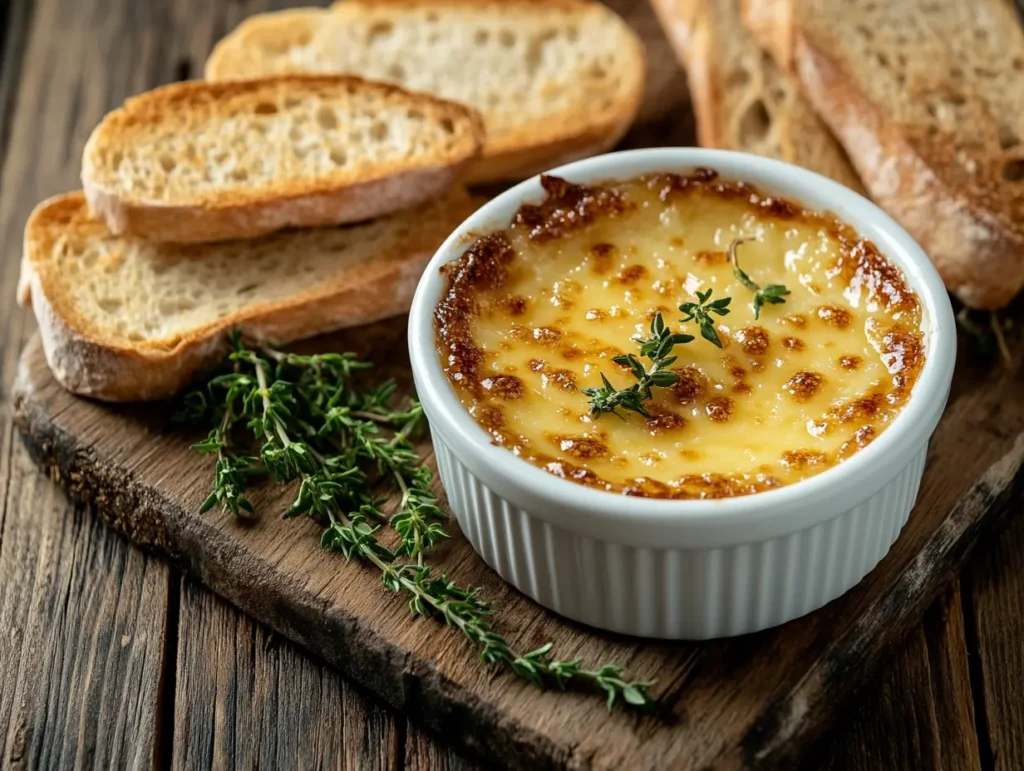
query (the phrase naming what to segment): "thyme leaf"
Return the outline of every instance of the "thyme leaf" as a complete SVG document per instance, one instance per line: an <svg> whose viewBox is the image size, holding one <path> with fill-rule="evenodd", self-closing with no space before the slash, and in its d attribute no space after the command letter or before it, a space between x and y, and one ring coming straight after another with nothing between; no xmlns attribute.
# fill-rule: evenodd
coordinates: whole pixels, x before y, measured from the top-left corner
<svg viewBox="0 0 1024 771"><path fill-rule="evenodd" d="M773 284L762 287L751 279L748 274L739 267L737 252L737 247L741 244L746 242L750 239L736 239L729 244L728 251L729 259L733 266L734 275L746 288L754 292L752 304L755 319L759 319L761 307L766 304L780 304L785 302L785 296L791 293L785 285Z"/></svg>
<svg viewBox="0 0 1024 771"><path fill-rule="evenodd" d="M178 419L208 425L210 434L192 447L195 451L217 455L213 490L200 507L205 512L218 504L236 516L254 509L243 493L250 476L268 472L277 483L297 484L296 497L283 516L308 516L323 526L320 545L378 570L385 589L406 596L411 614L433 618L462 634L478 651L483 663L499 665L539 688L581 686L602 693L609 708L619 702L642 710L654 705L648 690L653 682L627 680L617 664L588 669L578 660L558 660L551 656L551 642L526 653L516 653L493 624L493 607L475 588L459 586L444 574L436 575L426 560L432 548L450 536L445 529L446 515L431 488L434 473L422 463L411 441L425 429L423 407L414 399L395 407L396 385L391 380L373 388L357 389L352 382L353 375L372 366L349 353L305 356L263 347L248 347L234 334L232 352L222 366L197 389L184 397ZM653 339L640 341L644 356L659 356L663 366L675 358L668 356L671 346L691 336L669 334L659 316ZM401 492L397 508L389 513L370 490L382 482ZM674 382L675 374L655 368L645 388ZM379 539L385 525L398 535L398 545L390 549ZM258 454L244 452L232 439L246 429L247 445L258 448Z"/></svg>

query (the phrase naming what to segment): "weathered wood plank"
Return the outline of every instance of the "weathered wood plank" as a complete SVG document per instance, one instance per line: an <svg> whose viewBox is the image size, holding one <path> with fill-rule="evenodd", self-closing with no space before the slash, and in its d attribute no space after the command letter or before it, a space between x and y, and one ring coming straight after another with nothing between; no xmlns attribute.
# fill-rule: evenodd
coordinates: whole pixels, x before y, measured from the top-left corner
<svg viewBox="0 0 1024 771"><path fill-rule="evenodd" d="M118 102L124 95L160 82L196 73L210 43L245 15L264 9L268 4L254 0L243 3L200 3L196 0L145 4L126 2L105 3L100 8L97 1L78 4L62 3L63 32L69 33L82 28L82 19L101 17L108 20L96 44L100 51L106 46L107 54L101 57L90 51L89 68L97 63L119 73L111 77L115 86L74 94L79 103L98 113ZM685 92L675 72L652 69L650 92L657 96L646 103L639 128L626 143L636 146L648 143L642 132L647 131L664 143L685 142L693 134L689 114L682 120L675 111L681 99L685 104ZM462 768L460 760L431 741L428 735L412 728L405 744L405 758L412 766ZM68 181L41 187L48 193L75 184L77 150L91 126L90 120L78 119L65 131L75 149L44 161L60 168L59 177ZM0 212L16 211L20 207L26 215L34 199L25 195L8 207L0 200ZM20 240L20 222L0 232L0 243L15 244ZM237 626L237 622L215 625L217 639L223 642ZM338 757L330 751L334 746L326 737L315 757L331 759ZM921 668L922 646L917 645L909 663L902 664L912 670ZM291 669L290 658L282 655L272 667L276 673L286 673ZM272 726L260 723L261 730L283 734L288 727L279 722ZM121 48L138 40L140 53L123 54ZM44 0L40 5L44 14L56 7L52 1ZM616 5L629 14L633 5L624 0ZM666 138L669 130L676 131L681 138L670 142ZM233 637L236 646L244 646L248 637ZM656 63L664 59L649 49L649 57ZM465 650L452 645L455 655L468 656ZM887 686L894 695L900 691L894 683ZM346 745L353 745L351 731L344 739ZM29 132L35 154L38 140ZM5 173L1 189L10 189ZM923 747L935 738L918 740ZM6 358L5 369L10 372L9 364L14 358ZM881 727L873 739L885 736ZM5 281L11 271L9 264L4 271ZM12 223L0 216L0 225ZM192 656L182 648L180 657ZM244 725L251 728L252 715ZM284 740L277 734L274 741L280 743ZM80 66L73 59L69 66ZM894 725L901 725L894 714ZM236 613L222 605L225 611ZM664 60L673 61L669 55Z"/></svg>
<svg viewBox="0 0 1024 771"><path fill-rule="evenodd" d="M246 617L202 587L185 580L181 590L173 762L173 768L315 768L381 771L400 768L400 733L393 715L330 669L312 660L295 646Z"/></svg>
<svg viewBox="0 0 1024 771"><path fill-rule="evenodd" d="M6 498L0 571L0 766L18 768L149 768L153 763L156 747L169 569L163 562L139 552L84 511L75 509L35 470L22 447L14 452Z"/></svg>
<svg viewBox="0 0 1024 771"><path fill-rule="evenodd" d="M78 496L106 499L102 512L114 526L164 551L230 601L303 645L420 720L489 759L527 766L574 764L583 767L656 766L667 761L725 765L787 763L824 728L837 703L914 624L1019 483L1024 450L1024 406L1011 398L1017 383L969 371L960 373L947 414L937 435L919 505L889 557L854 591L813 615L773 631L734 640L696 645L669 645L610 638L567 624L516 594L483 565L459 535L438 553L438 562L460 581L483 585L485 594L498 600L512 644L526 648L551 638L566 655L623 662L637 677L658 677L657 693L675 722L604 713L589 697L541 693L479 665L460 639L437 631L428 620L411 621L402 602L383 594L374 574L315 548L316 528L310 523L280 521L272 513L284 509L287 492L261 489L253 500L265 514L254 526L242 527L222 514L195 515L210 473L205 460L187 454L183 437L167 432L158 408L115 409L73 399L54 384L36 348L28 351L20 387L19 418L37 454ZM346 349L374 339L382 350L394 350L402 325L372 327L316 344ZM393 361L388 374L401 374L401 366Z"/></svg>
<svg viewBox="0 0 1024 771"><path fill-rule="evenodd" d="M861 688L846 728L836 733L832 742L822 752L821 769L829 771L864 769L942 769L949 771L980 771L982 766L974 725L974 714L959 586L955 580L928 610L921 625L910 634L877 679Z"/></svg>
<svg viewBox="0 0 1024 771"><path fill-rule="evenodd" d="M982 753L989 767L1002 771L1018 770L1024 760L1024 518L1020 517L1022 505L1018 500L1011 515L1014 521L1005 533L986 542L983 554L965 572L963 583L968 593L968 622L971 626L971 653L975 656L974 681L984 708L979 724Z"/></svg>

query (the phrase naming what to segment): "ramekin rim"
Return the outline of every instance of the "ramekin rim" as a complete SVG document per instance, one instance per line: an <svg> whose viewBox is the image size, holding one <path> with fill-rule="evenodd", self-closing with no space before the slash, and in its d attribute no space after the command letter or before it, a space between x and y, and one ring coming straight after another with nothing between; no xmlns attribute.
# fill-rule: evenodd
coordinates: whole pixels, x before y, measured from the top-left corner
<svg viewBox="0 0 1024 771"><path fill-rule="evenodd" d="M670 528L707 535L718 534L735 543L737 529L752 528L760 539L812 526L838 516L874 494L903 467L885 459L909 458L928 441L940 417L952 377L956 345L955 322L945 287L922 249L904 229L870 200L819 174L779 161L743 153L699 148L653 148L605 154L562 166L547 172L580 183L628 178L658 171L676 172L709 167L727 179L744 180L771 194L798 201L812 209L831 212L870 240L902 271L923 305L927 359L907 405L876 440L847 460L811 478L765 492L725 499L689 500L630 497L591 488L555 476L495 445L462 406L442 369L435 347L433 312L443 288L440 267L462 255L474 237L505 226L520 204L540 199L539 175L516 185L482 206L454 231L430 260L415 293L409 318L410 357L417 388L434 430L443 436L451 451L487 484L514 503L527 499L534 515L581 532L619 526Z"/></svg>

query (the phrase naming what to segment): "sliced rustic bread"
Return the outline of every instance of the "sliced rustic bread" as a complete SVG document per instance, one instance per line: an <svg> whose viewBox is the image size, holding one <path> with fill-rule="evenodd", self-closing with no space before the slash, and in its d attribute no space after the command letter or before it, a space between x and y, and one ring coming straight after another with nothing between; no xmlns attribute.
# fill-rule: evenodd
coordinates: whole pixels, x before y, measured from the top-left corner
<svg viewBox="0 0 1024 771"><path fill-rule="evenodd" d="M483 157L469 170L472 182L521 178L570 160L604 151L614 145L632 123L642 98L645 68L642 43L619 17L600 4L583 0L385 0L345 0L329 10L309 8L258 15L247 20L217 45L206 64L205 74L210 81L294 71L345 72L394 83L475 106L484 116L487 134Z"/></svg>
<svg viewBox="0 0 1024 771"><path fill-rule="evenodd" d="M109 114L94 131L85 148L81 177L91 210L105 219L111 231L166 242L207 242L257 236L290 226L316 226L360 221L413 206L441 195L449 187L465 162L477 155L484 137L479 115L462 105L351 76L290 75L247 81L215 83L187 82L166 86L128 100L123 107Z"/></svg>
<svg viewBox="0 0 1024 771"><path fill-rule="evenodd" d="M873 198L899 220L923 245L950 289L971 307L996 309L1007 304L1024 284L1024 34L1011 4L1005 0L894 0L851 3L847 0L745 0L744 20L783 66L796 74L808 99L843 144Z"/></svg>
<svg viewBox="0 0 1024 771"><path fill-rule="evenodd" d="M743 28L740 20L741 0L650 0L670 42L687 72L690 93L697 119L698 139L703 146L750 152L787 161L826 175L859 192L864 192L861 184L841 146L799 93L796 81L782 71Z"/></svg>
<svg viewBox="0 0 1024 771"><path fill-rule="evenodd" d="M197 245L160 244L131 237L111 235L103 223L89 216L84 195L76 192L51 199L37 206L26 225L23 282L39 324L47 360L58 381L72 392L114 402L166 398L185 386L193 374L223 353L227 331L237 327L249 338L283 343L346 327L370 322L406 311L426 260L479 202L458 191L438 202L359 225L287 231L254 240Z"/></svg>

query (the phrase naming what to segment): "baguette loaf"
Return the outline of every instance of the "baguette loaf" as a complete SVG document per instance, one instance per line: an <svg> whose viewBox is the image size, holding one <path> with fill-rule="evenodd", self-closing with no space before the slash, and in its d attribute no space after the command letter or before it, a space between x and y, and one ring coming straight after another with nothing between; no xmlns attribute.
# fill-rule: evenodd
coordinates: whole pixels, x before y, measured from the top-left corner
<svg viewBox="0 0 1024 771"><path fill-rule="evenodd" d="M897 218L926 249L949 289L971 307L993 309L1007 305L1024 283L1024 35L1012 5L1004 0L900 0L852 5L842 0L745 0L744 20L782 66L796 74L807 97L841 141L873 198Z"/></svg>
<svg viewBox="0 0 1024 771"><path fill-rule="evenodd" d="M109 401L149 400L167 397L182 389L193 375L224 352L227 332L237 327L247 338L283 343L345 327L368 323L406 311L426 260L479 202L458 191L439 202L354 226L285 231L255 240L196 245L160 244L110 233L103 223L89 216L83 193L61 195L38 205L26 225L23 280L40 328L45 354L56 379L71 392Z"/></svg>
<svg viewBox="0 0 1024 771"><path fill-rule="evenodd" d="M798 91L797 83L776 65L741 25L741 0L650 0L666 34L686 72L697 121L698 138L702 146L749 152L791 162L830 177L859 192L865 192L842 148Z"/></svg>
<svg viewBox="0 0 1024 771"><path fill-rule="evenodd" d="M599 153L612 147L630 127L641 102L645 75L642 43L620 18L599 3L577 0L344 0L329 10L310 8L257 15L247 20L217 45L206 64L205 75L210 80L299 71L344 72L387 81L471 105L483 113L487 135L482 159L470 167L469 180L479 182L523 178L576 158Z"/></svg>
<svg viewBox="0 0 1024 771"><path fill-rule="evenodd" d="M257 236L286 227L315 226L361 221L423 203L445 192L464 164L478 153L484 137L479 116L465 106L348 76L289 75L250 81L217 83L189 82L166 86L128 100L123 107L109 114L93 132L84 151L82 181L89 204L115 234L130 234L162 242L207 242Z"/></svg>

